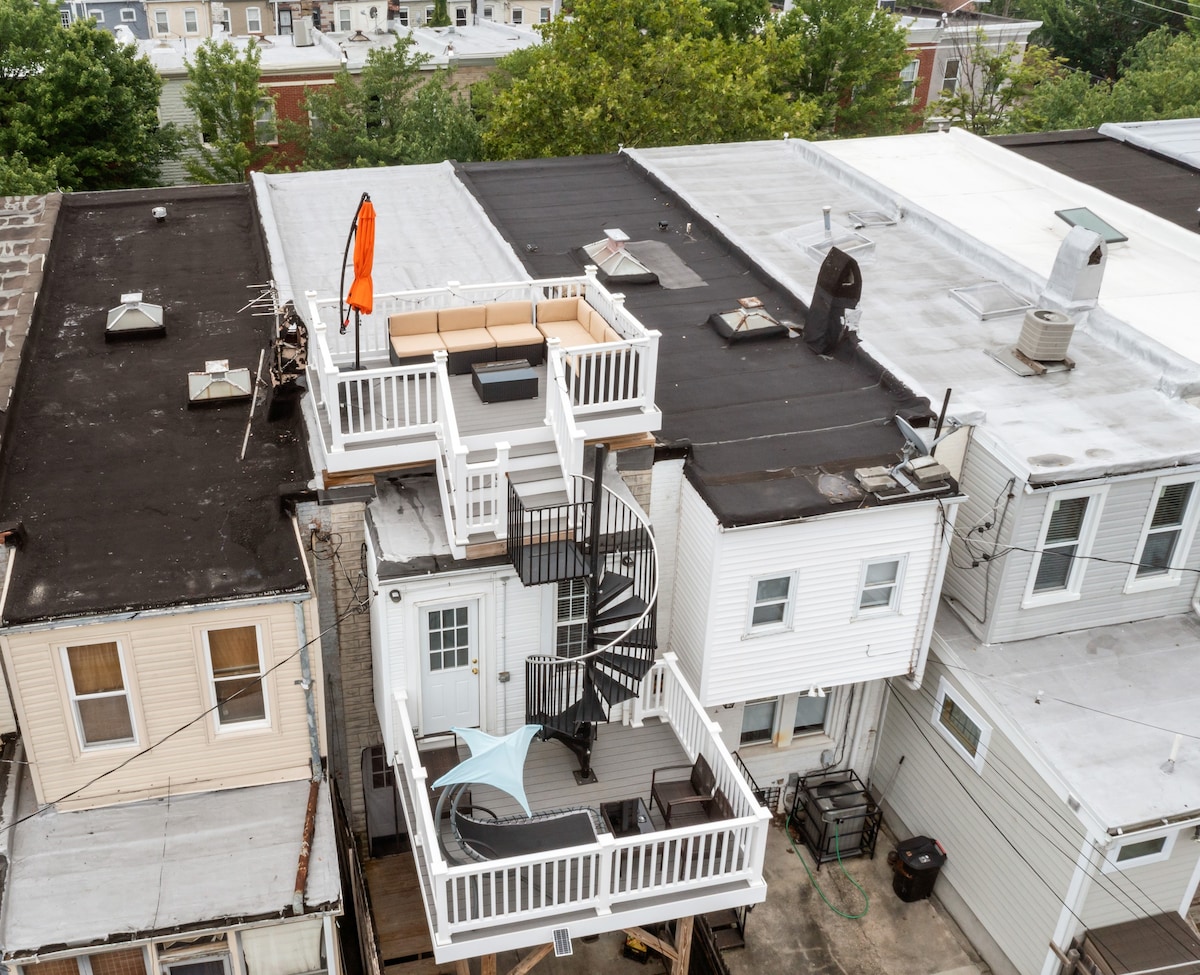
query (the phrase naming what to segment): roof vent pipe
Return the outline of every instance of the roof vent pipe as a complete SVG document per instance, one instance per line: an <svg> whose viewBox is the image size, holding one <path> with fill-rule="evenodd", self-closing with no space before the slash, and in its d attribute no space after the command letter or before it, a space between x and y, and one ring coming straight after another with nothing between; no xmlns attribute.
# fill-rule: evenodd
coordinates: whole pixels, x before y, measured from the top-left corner
<svg viewBox="0 0 1200 975"><path fill-rule="evenodd" d="M832 236L831 211L831 206L826 205L822 206L825 238L829 240Z"/></svg>
<svg viewBox="0 0 1200 975"><path fill-rule="evenodd" d="M1037 305L1063 309L1068 312L1079 312L1095 307L1106 266L1108 247L1099 233L1076 225L1070 230L1060 246L1044 292L1038 299Z"/></svg>

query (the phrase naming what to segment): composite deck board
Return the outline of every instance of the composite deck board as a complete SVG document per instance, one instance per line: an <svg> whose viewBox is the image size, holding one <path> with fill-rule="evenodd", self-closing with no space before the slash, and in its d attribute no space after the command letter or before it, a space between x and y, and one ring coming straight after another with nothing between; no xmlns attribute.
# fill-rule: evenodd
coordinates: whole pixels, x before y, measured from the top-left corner
<svg viewBox="0 0 1200 975"><path fill-rule="evenodd" d="M417 868L412 853L403 853L387 857L365 861L365 873L380 947L385 963L414 958L433 950L421 897Z"/></svg>

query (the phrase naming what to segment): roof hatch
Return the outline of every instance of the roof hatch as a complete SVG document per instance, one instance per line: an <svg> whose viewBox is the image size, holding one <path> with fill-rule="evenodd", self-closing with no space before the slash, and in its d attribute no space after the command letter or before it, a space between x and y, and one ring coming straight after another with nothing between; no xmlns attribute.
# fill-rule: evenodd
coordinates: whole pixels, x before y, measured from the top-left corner
<svg viewBox="0 0 1200 975"><path fill-rule="evenodd" d="M162 306L143 301L143 292L129 292L121 295L121 304L108 310L105 332L106 340L126 338L163 336L165 332Z"/></svg>

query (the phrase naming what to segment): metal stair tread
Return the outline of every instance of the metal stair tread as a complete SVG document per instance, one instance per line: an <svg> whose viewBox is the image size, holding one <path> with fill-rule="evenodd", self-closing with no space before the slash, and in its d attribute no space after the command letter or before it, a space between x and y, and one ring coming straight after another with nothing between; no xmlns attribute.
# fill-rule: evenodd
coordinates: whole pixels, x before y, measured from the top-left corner
<svg viewBox="0 0 1200 975"><path fill-rule="evenodd" d="M613 572L606 572L596 596L596 606L598 610L603 610L613 603L618 597L632 587L634 583L633 579L625 575Z"/></svg>
<svg viewBox="0 0 1200 975"><path fill-rule="evenodd" d="M593 667L590 671L589 676L597 692L610 707L630 699L636 695L635 691L611 676Z"/></svg>
<svg viewBox="0 0 1200 975"><path fill-rule="evenodd" d="M626 676L639 680L650 670L654 663L653 653L647 650L647 657L642 657L624 653L617 653L610 650L600 654L597 658L597 663Z"/></svg>
<svg viewBox="0 0 1200 975"><path fill-rule="evenodd" d="M632 620L642 615L648 607L646 601L639 596L632 596L617 604L608 607L602 612L598 613L595 619L595 626L598 628L618 622Z"/></svg>

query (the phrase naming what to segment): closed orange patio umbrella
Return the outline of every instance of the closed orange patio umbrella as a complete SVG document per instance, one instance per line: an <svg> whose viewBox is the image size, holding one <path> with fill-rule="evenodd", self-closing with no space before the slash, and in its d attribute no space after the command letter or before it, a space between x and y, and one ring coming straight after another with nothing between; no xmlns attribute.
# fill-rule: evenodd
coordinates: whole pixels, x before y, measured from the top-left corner
<svg viewBox="0 0 1200 975"><path fill-rule="evenodd" d="M347 253L352 239L354 243L354 278L344 303L355 310L356 348L355 369L361 368L359 346L360 320L361 313L371 313L373 306L373 286L372 277L375 236L375 211L368 193L363 193L356 211L346 246ZM349 313L342 313L340 331L344 335L349 325ZM342 278L343 290L347 254L343 255Z"/></svg>

